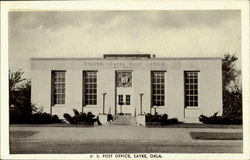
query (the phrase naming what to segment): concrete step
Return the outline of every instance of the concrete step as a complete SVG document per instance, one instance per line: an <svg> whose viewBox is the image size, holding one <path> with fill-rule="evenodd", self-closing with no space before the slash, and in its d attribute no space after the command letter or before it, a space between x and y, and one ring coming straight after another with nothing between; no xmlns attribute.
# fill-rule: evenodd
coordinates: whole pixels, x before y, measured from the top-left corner
<svg viewBox="0 0 250 160"><path fill-rule="evenodd" d="M113 125L131 125L135 123L135 121L134 116L130 115L116 115L115 117L114 115L113 121L110 123Z"/></svg>

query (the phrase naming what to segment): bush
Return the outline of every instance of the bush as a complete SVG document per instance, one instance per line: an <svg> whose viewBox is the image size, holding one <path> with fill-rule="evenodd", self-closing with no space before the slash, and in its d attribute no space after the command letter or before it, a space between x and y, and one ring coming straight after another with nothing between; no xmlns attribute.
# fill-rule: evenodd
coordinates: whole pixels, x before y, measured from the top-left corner
<svg viewBox="0 0 250 160"><path fill-rule="evenodd" d="M177 124L182 122L179 122L177 118L172 118L167 120L167 124Z"/></svg>
<svg viewBox="0 0 250 160"><path fill-rule="evenodd" d="M223 100L223 115L222 117L229 120L231 124L231 121L235 121L235 123L240 124L242 123L242 96L241 92L232 92L224 91Z"/></svg>
<svg viewBox="0 0 250 160"><path fill-rule="evenodd" d="M51 115L47 113L37 112L39 113L32 114L30 118L30 124L43 124L58 123L62 123L62 120L59 119L57 115Z"/></svg>
<svg viewBox="0 0 250 160"><path fill-rule="evenodd" d="M66 112L63 116L66 120L67 121L71 124L75 124L88 125L93 125L95 121L96 121L98 120L93 118L96 116L91 113L92 112L85 113L79 112L75 109L73 109L74 113L74 116L73 117L71 116L67 113Z"/></svg>
<svg viewBox="0 0 250 160"><path fill-rule="evenodd" d="M160 122L163 124L168 124L168 115L166 114L162 115L160 118Z"/></svg>
<svg viewBox="0 0 250 160"><path fill-rule="evenodd" d="M107 121L108 121L112 120L113 122L113 115L112 114L108 114L107 117Z"/></svg>
<svg viewBox="0 0 250 160"><path fill-rule="evenodd" d="M67 121L72 124L73 122L73 118L67 113L66 112L63 116L66 120Z"/></svg>
<svg viewBox="0 0 250 160"><path fill-rule="evenodd" d="M242 124L242 118L238 116L229 115L217 116L218 112L215 112L217 113L213 113L215 114L209 117L204 115L200 115L199 120L201 122L205 124Z"/></svg>
<svg viewBox="0 0 250 160"><path fill-rule="evenodd" d="M25 120L28 118L23 119L25 118L22 118L22 112L19 110L14 108L10 108L9 113L10 113L9 116L9 120L10 124L20 123L24 123L28 120Z"/></svg>
<svg viewBox="0 0 250 160"><path fill-rule="evenodd" d="M51 115L47 113L39 112L27 115L26 116L22 115L22 111L18 110L20 109L10 108L10 116L9 121L10 119L10 124L43 124L58 123L62 123L62 120L59 119L57 115Z"/></svg>
<svg viewBox="0 0 250 160"><path fill-rule="evenodd" d="M161 115L157 114L157 113L153 115L149 113L147 113L145 119L146 117L146 124L149 125L165 125L172 124L176 124L180 123L177 118L174 118L168 119L168 115L166 114Z"/></svg>

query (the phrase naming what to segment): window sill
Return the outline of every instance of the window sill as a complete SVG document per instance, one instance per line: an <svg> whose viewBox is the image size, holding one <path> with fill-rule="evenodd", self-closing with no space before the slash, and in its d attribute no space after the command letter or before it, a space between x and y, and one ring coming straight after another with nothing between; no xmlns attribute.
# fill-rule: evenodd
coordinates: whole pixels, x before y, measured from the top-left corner
<svg viewBox="0 0 250 160"><path fill-rule="evenodd" d="M155 109L165 109L169 107L166 106L159 106ZM154 109L153 106L152 109Z"/></svg>
<svg viewBox="0 0 250 160"><path fill-rule="evenodd" d="M88 106L83 106L83 108L98 108L98 106L96 105L86 105Z"/></svg>
<svg viewBox="0 0 250 160"><path fill-rule="evenodd" d="M65 104L55 104L57 105L53 105L52 107L65 107Z"/></svg>

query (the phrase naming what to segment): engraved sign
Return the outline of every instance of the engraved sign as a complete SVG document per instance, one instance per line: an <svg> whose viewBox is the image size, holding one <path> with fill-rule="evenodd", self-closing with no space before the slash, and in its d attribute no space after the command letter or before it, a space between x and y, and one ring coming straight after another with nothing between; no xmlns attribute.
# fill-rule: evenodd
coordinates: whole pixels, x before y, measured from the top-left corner
<svg viewBox="0 0 250 160"><path fill-rule="evenodd" d="M94 62L88 61L90 62L84 62L83 65L87 67L99 67L104 68L102 67L109 68L133 68L131 69L136 68L142 68L157 67L157 68L161 67L165 67L167 65L163 62L125 62L121 61L117 62L108 61L110 62L103 61L105 62L99 61L100 62L96 61Z"/></svg>

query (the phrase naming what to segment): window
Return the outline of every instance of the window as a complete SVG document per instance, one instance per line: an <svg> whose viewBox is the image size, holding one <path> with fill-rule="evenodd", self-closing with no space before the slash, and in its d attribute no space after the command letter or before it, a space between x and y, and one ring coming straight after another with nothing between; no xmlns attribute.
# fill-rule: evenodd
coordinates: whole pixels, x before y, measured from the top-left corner
<svg viewBox="0 0 250 160"><path fill-rule="evenodd" d="M126 105L130 105L130 95L126 95Z"/></svg>
<svg viewBox="0 0 250 160"><path fill-rule="evenodd" d="M196 71L189 71L185 72L185 106L188 107L197 107L198 105L198 72Z"/></svg>
<svg viewBox="0 0 250 160"><path fill-rule="evenodd" d="M65 104L65 71L52 71L52 103L53 105L60 104Z"/></svg>
<svg viewBox="0 0 250 160"><path fill-rule="evenodd" d="M163 71L153 71L151 77L152 75L152 105L155 106L164 106L165 102L165 84L164 86L165 78L164 76L165 72Z"/></svg>
<svg viewBox="0 0 250 160"><path fill-rule="evenodd" d="M123 105L123 95L118 95L118 103L119 105Z"/></svg>
<svg viewBox="0 0 250 160"><path fill-rule="evenodd" d="M96 105L97 103L97 72L95 71L84 71L83 73L84 87L83 85L84 89L84 104L87 105Z"/></svg>

